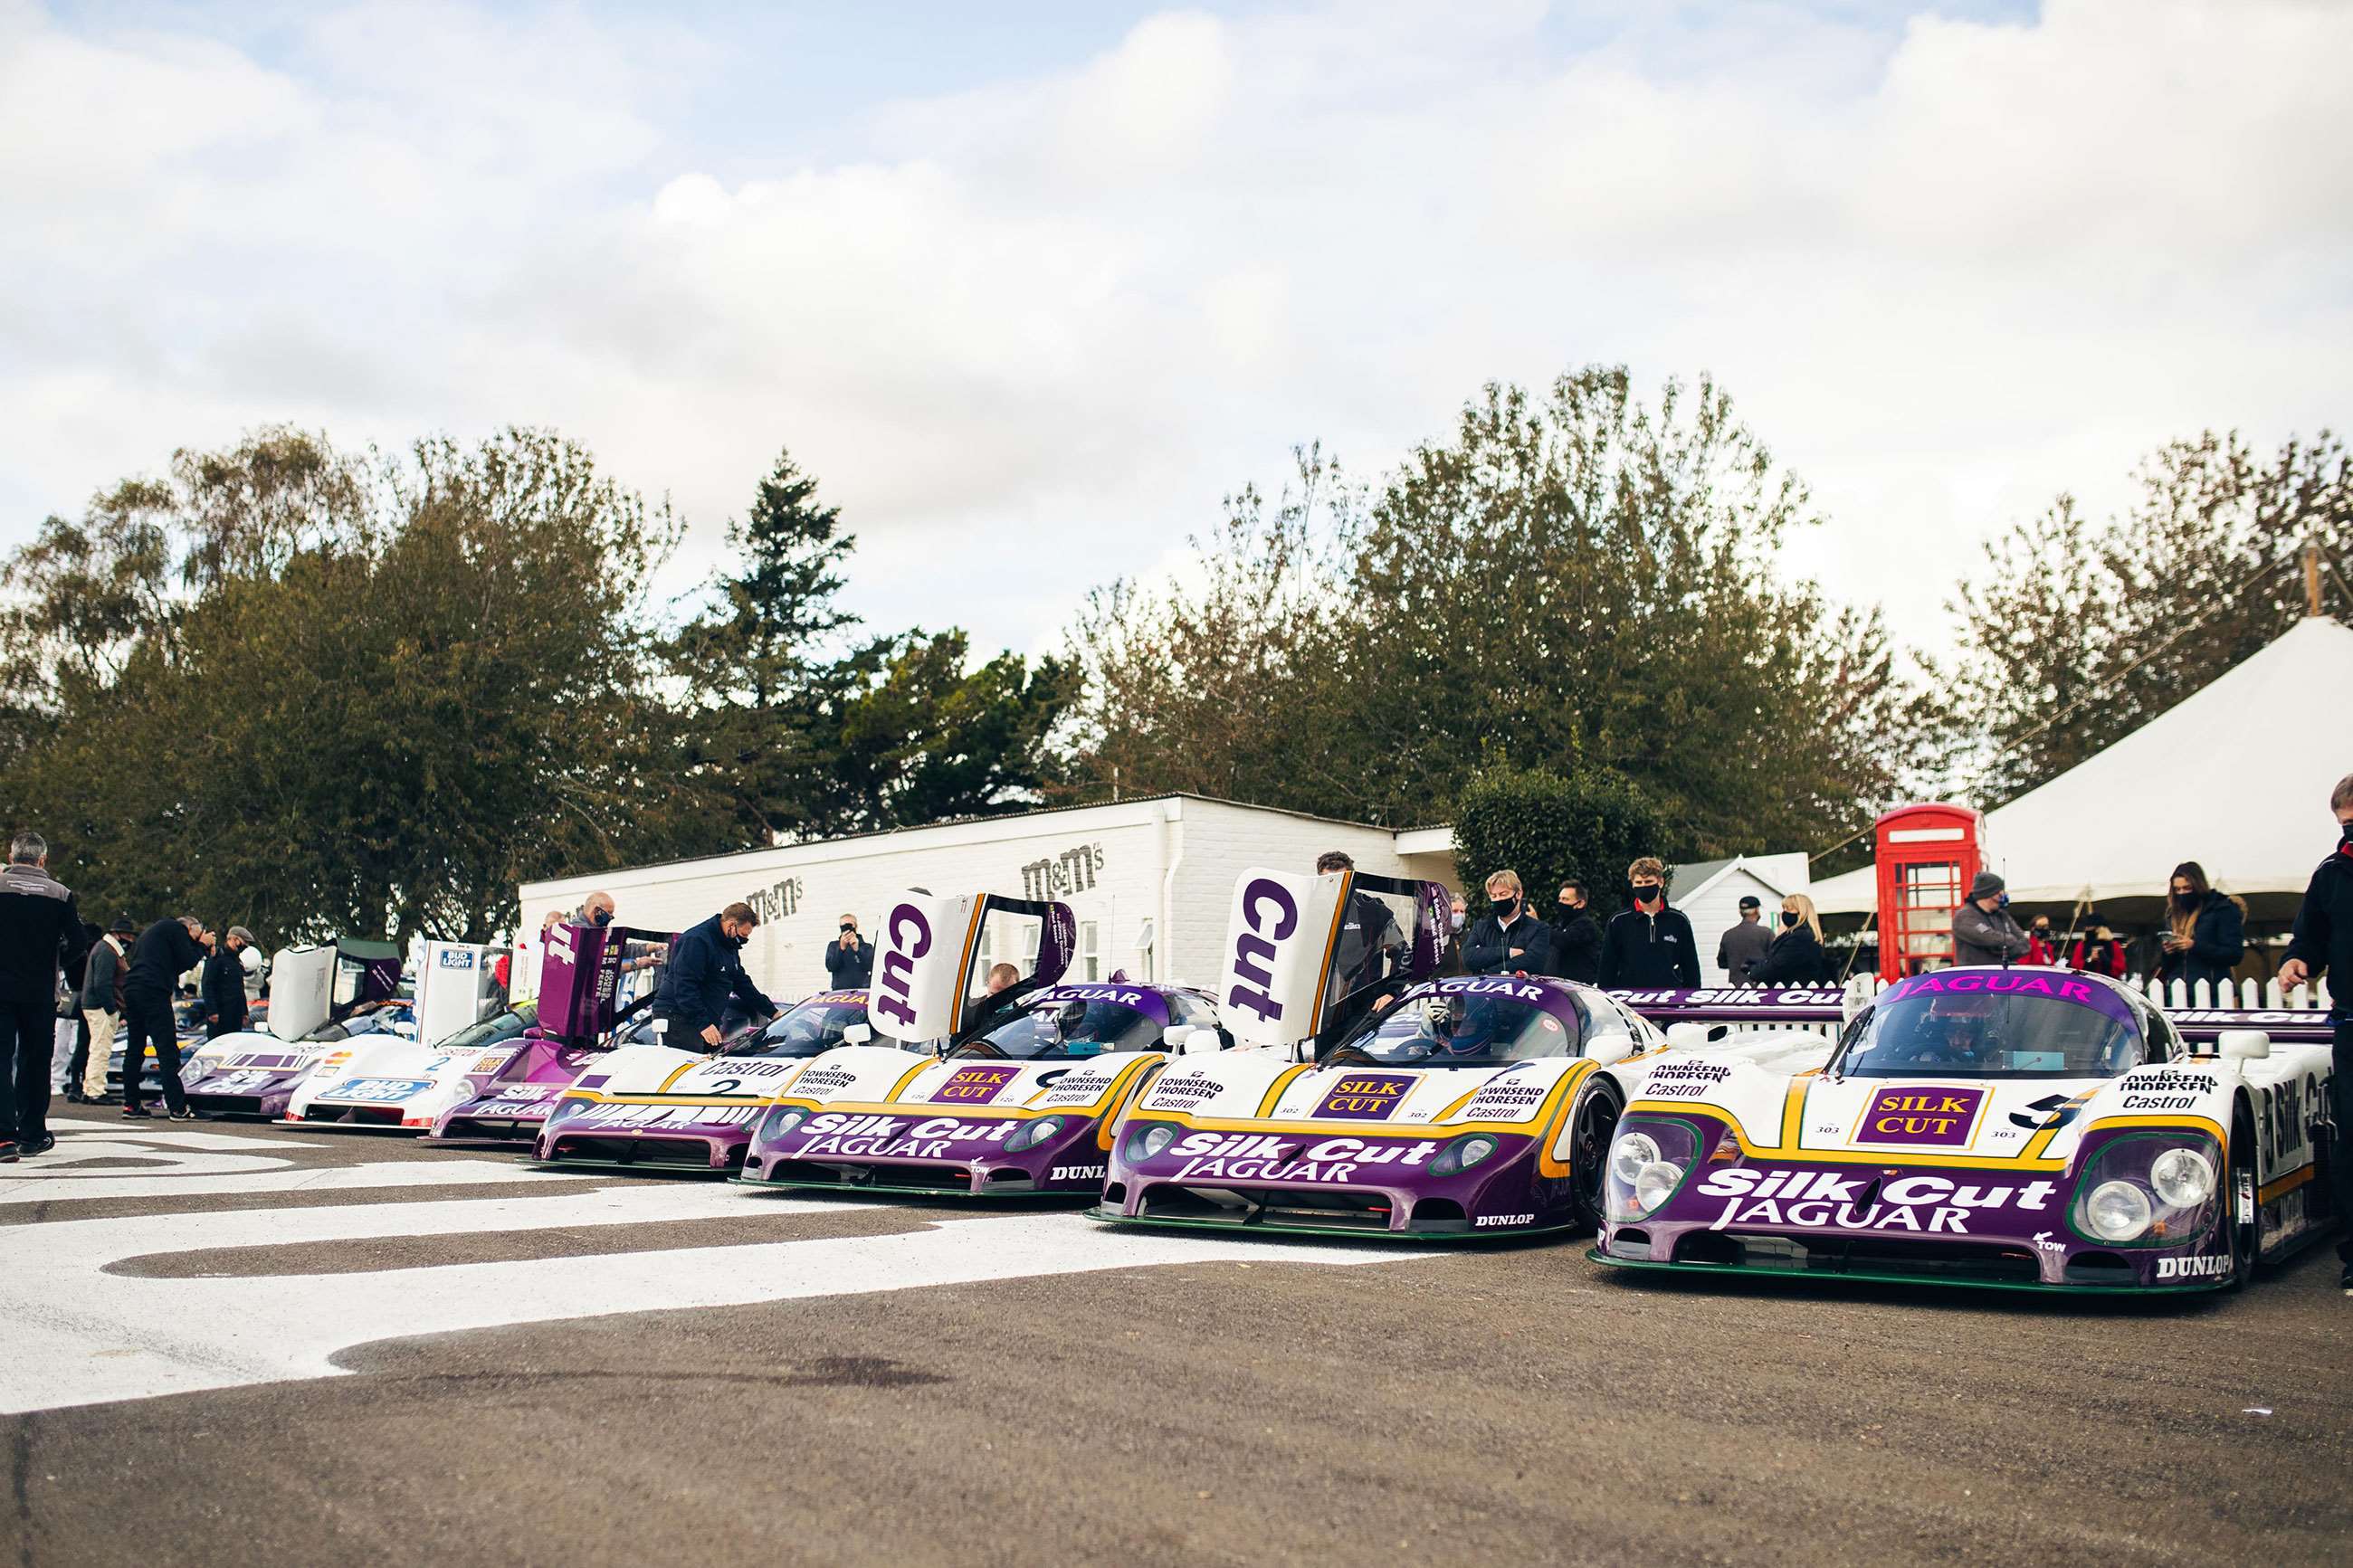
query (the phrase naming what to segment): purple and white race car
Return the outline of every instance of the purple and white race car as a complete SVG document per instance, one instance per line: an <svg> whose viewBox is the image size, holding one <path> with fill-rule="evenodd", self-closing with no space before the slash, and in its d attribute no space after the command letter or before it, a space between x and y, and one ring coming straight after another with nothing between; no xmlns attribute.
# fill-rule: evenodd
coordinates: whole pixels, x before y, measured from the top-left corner
<svg viewBox="0 0 2353 1568"><path fill-rule="evenodd" d="M878 1040L869 1020L866 991L849 989L814 994L766 1024L748 1026L726 1038L718 1053L675 1049L649 1032L640 1041L617 1046L561 1091L536 1138L533 1159L543 1164L663 1169L725 1175L741 1169L762 1108L810 1060L843 1046L864 1046ZM902 1067L913 1059L902 1048L892 1053Z"/></svg>
<svg viewBox="0 0 2353 1568"><path fill-rule="evenodd" d="M943 1056L911 1061L906 1052L875 1045L848 1045L810 1060L782 1086L756 1131L742 1180L769 1185L996 1197L1097 1194L1104 1172L1111 1120L1171 1052L1214 1051L1226 1045L1211 999L1193 990L1124 981L1059 984L1071 955L1074 922L1069 906L987 896L938 898L909 892L893 908L884 925L871 1005L877 1023L918 1038L939 1034L953 1042ZM1038 928L1036 968L993 995L981 991L988 947L1017 952L1016 933L1025 923Z"/></svg>
<svg viewBox="0 0 2353 1568"><path fill-rule="evenodd" d="M1599 1218L1606 1152L1621 1110L1655 1074L1679 1070L1667 1036L1598 988L1535 975L1435 976L1443 889L1347 871L1314 879L1253 870L1238 886L1221 995L1229 1026L1245 1038L1292 1048L1247 1051L1169 1067L1134 1100L1117 1129L1098 1219L1119 1223L1460 1239L1594 1228ZM1768 1058L1828 1053L1826 1036L1756 1036L1720 1048Z"/></svg>
<svg viewBox="0 0 2353 1568"><path fill-rule="evenodd" d="M2218 1050L2198 1055L2172 1020L2140 995L2103 977L2045 968L1967 968L1915 975L1857 1005L1833 1057L1818 1071L1768 1061L1697 1059L1678 1077L1656 1076L1619 1122L1609 1156L1607 1219L1593 1258L1630 1268L1843 1277L2073 1291L2177 1291L2233 1287L2327 1227L2328 1198L2330 1050L2320 1041L2277 1042L2266 1031L2205 1025Z"/></svg>

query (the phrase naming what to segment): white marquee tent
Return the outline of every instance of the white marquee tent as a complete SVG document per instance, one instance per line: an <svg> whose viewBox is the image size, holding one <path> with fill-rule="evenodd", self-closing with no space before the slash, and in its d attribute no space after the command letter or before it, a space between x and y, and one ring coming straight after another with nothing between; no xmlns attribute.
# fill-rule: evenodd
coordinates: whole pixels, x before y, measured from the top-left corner
<svg viewBox="0 0 2353 1568"><path fill-rule="evenodd" d="M2006 878L2014 903L2068 907L2088 899L2114 918L2132 919L2145 900L2149 919L2177 861L2198 860L2217 886L2243 899L2257 921L2289 921L2315 868L2337 840L2327 805L2333 784L2353 771L2353 628L2315 616L2135 732L1985 817L1986 863ZM1869 912L1875 905L1874 868L1869 866L1816 884L1811 893L1823 914Z"/></svg>

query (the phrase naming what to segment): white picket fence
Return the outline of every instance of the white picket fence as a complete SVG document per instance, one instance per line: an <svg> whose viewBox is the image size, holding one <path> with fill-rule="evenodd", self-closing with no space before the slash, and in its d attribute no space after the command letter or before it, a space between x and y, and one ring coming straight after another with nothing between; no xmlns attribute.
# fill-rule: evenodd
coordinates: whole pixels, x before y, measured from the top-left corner
<svg viewBox="0 0 2353 1568"><path fill-rule="evenodd" d="M2185 1009L2218 1009L2253 1011L2327 1010L2331 1005L2331 994L2327 977L2291 988L2283 988L2277 981L2226 981L2219 984L2191 984L2184 981L2161 982L2153 975L2126 976L2121 983L2141 992L2168 1013ZM1850 992L1859 985L1874 996L1888 984L1875 974L1856 977L1848 983Z"/></svg>

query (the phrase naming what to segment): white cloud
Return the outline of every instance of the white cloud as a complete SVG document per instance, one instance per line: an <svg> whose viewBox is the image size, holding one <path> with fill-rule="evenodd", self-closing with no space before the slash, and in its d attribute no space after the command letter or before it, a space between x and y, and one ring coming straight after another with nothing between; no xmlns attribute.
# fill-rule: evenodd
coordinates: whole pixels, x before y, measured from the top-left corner
<svg viewBox="0 0 2353 1568"><path fill-rule="evenodd" d="M1 537L168 452L280 417L375 440L519 421L557 424L697 521L699 561L783 442L819 476L863 538L854 592L876 618L973 625L986 639L1043 647L1087 584L1156 563L1243 479L1280 479L1290 444L1319 437L1363 473L1446 426L1478 383L1623 359L1647 379L1712 370L1835 519L1789 557L1843 594L1888 600L1902 632L1929 643L1968 541L2034 510L2063 486L2104 499L2149 446L2211 423L2271 437L2342 417L2349 161L2333 71L2353 41L2353 12L2291 3L2055 0L2033 22L1996 26L1921 16L1893 34L1793 9L1629 7L1576 18L1590 47L1563 54L1537 7L1356 7L1228 19L1173 10L1075 69L872 108L847 160L817 163L687 143L673 128L726 43L647 23L364 4L319 18L269 66L202 37L70 33L32 9L0 9L0 202L22 244L0 258L0 413L20 437L0 459Z"/></svg>

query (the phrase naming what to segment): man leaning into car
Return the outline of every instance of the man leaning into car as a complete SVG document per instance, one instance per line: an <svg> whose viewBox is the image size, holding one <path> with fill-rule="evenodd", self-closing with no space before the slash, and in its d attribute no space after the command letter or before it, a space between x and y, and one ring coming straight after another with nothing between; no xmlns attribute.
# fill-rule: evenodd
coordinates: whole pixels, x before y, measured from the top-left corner
<svg viewBox="0 0 2353 1568"><path fill-rule="evenodd" d="M2336 784L2329 804L2340 827L2339 842L2314 873L2298 913L2287 957L2277 974L2283 987L2299 986L2325 974L2331 980L2333 1041L2332 1110L2338 1148L2330 1163L2334 1205L2341 1226L2337 1250L2342 1268L2339 1285L2353 1297L2353 1226L2346 1224L2353 1213L2353 1160L2343 1157L2343 1141L2353 1127L2353 773Z"/></svg>
<svg viewBox="0 0 2353 1568"><path fill-rule="evenodd" d="M747 903L738 902L681 933L674 942L652 1006L653 1017L662 1026L665 1043L676 1050L716 1052L723 1040L721 1024L731 997L742 1003L744 1011L757 1021L774 1016L777 1006L749 979L741 963L739 952L760 921Z"/></svg>

